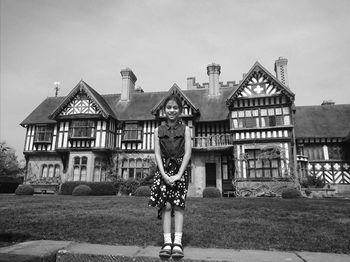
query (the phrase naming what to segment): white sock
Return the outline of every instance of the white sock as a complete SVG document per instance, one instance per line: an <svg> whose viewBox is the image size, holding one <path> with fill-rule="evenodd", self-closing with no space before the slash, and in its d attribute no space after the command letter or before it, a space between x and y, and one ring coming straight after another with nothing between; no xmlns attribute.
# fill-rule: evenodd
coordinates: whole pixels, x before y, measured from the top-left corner
<svg viewBox="0 0 350 262"><path fill-rule="evenodd" d="M172 243L171 234L172 233L163 233L164 237L164 244L166 243L170 243L170 244ZM172 246L168 245L163 248L165 249L171 249L171 247Z"/></svg>
<svg viewBox="0 0 350 262"><path fill-rule="evenodd" d="M174 244L178 244L182 245L182 232L175 232L174 239ZM172 249L176 249L181 250L181 248L177 246L173 246L175 247Z"/></svg>

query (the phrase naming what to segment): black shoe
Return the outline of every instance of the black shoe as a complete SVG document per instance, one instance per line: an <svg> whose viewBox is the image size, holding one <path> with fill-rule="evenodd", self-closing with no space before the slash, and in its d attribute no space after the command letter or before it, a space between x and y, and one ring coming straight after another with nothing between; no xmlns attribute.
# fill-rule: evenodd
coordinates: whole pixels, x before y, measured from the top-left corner
<svg viewBox="0 0 350 262"><path fill-rule="evenodd" d="M183 246L180 244L175 243L171 246L173 247L172 250L172 257L174 260L181 259L184 257ZM175 249L174 251L174 248L175 246L180 247L181 250Z"/></svg>
<svg viewBox="0 0 350 262"><path fill-rule="evenodd" d="M171 257L172 251L172 243L165 243L162 247L160 251L159 252L159 257L162 259L169 259ZM163 249L167 246L170 246L170 249Z"/></svg>

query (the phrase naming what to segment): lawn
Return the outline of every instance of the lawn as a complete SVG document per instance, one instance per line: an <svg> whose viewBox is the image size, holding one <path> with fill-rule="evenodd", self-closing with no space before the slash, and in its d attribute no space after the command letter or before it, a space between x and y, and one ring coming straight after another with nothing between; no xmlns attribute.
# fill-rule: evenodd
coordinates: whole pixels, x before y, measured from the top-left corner
<svg viewBox="0 0 350 262"><path fill-rule="evenodd" d="M186 207L183 242L184 246L244 249L277 250L293 251L298 250L343 253L350 253L350 200L342 199L304 199L290 200L274 198L256 198L252 199L232 198L213 199L189 198ZM156 209L147 206L148 198L107 196L75 197L71 196L51 195L18 196L12 195L0 195L0 241L11 241L5 238L12 235L19 240L45 239L123 245L161 245L162 241L161 226L161 221L156 218Z"/></svg>

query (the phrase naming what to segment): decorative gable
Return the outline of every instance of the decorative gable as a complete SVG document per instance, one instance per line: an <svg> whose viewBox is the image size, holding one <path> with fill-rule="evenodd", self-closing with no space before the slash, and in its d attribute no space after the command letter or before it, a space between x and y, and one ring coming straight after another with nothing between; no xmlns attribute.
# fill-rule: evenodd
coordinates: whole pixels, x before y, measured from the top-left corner
<svg viewBox="0 0 350 262"><path fill-rule="evenodd" d="M269 95L280 94L281 93L280 88L272 83L268 79L263 73L258 71L259 72L254 72L251 77L247 84L242 90L240 94L238 94L238 97L247 97L264 96Z"/></svg>
<svg viewBox="0 0 350 262"><path fill-rule="evenodd" d="M199 109L193 103L182 91L175 83L170 89L165 97L159 102L153 108L151 112L158 117L165 117L165 113L163 111L163 105L166 99L170 96L174 94L178 95L180 98L182 102L183 109L181 117L182 116L194 116L198 114L199 114Z"/></svg>
<svg viewBox="0 0 350 262"><path fill-rule="evenodd" d="M87 95L84 91L82 91L76 95L73 99L59 114L59 116L63 116L79 114L102 114L101 110L93 102Z"/></svg>
<svg viewBox="0 0 350 262"><path fill-rule="evenodd" d="M277 79L270 73L258 62L256 62L249 72L246 75L235 91L231 94L227 100L227 105L230 106L235 98L251 98L271 96L284 94L292 100L294 100L294 95L289 88L282 83Z"/></svg>
<svg viewBox="0 0 350 262"><path fill-rule="evenodd" d="M62 117L80 114L88 114L101 115L105 118L108 118L110 116L115 117L112 111L104 99L93 89L81 80L77 85L58 106L55 110L50 116L51 119L55 119L57 117Z"/></svg>

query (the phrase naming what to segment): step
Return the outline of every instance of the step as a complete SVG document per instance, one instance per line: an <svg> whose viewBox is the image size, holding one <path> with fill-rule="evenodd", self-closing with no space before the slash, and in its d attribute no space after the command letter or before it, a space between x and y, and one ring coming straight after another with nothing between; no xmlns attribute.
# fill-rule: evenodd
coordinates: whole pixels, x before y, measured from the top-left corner
<svg viewBox="0 0 350 262"><path fill-rule="evenodd" d="M37 240L39 241L30 241L21 243L8 247L0 248L0 262L81 262L85 261L94 262L130 262L156 262L160 261L158 254L160 247L149 246L145 247L105 245L84 243L80 243L64 241ZM307 252L290 252L272 251L250 250L217 249L211 248L202 248L184 247L185 257L182 261L189 262L197 262L201 261L206 262L222 261L231 262L322 262L330 261L335 262L346 262L350 261L350 254L338 254Z"/></svg>

